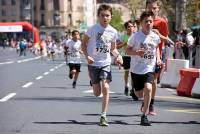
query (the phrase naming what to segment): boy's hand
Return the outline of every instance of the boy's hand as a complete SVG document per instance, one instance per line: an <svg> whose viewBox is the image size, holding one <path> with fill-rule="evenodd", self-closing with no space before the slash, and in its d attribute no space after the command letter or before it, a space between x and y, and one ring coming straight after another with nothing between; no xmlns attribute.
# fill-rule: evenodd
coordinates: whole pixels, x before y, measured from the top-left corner
<svg viewBox="0 0 200 134"><path fill-rule="evenodd" d="M138 49L140 50L136 51L138 56L143 57L144 57L144 49Z"/></svg>
<svg viewBox="0 0 200 134"><path fill-rule="evenodd" d="M93 64L94 60L92 57L88 56L86 57L88 64Z"/></svg>
<svg viewBox="0 0 200 134"><path fill-rule="evenodd" d="M121 55L117 56L117 57L115 61L117 65L122 65L123 64L123 60Z"/></svg>

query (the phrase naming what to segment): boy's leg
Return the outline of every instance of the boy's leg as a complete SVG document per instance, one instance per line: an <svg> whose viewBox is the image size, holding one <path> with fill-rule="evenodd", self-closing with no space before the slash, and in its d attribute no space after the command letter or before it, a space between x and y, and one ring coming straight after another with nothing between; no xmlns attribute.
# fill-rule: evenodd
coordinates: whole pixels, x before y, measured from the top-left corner
<svg viewBox="0 0 200 134"><path fill-rule="evenodd" d="M145 83L145 86L143 90L144 92L144 101L143 114L147 115L148 112L151 99L152 89L152 84L150 83Z"/></svg>
<svg viewBox="0 0 200 134"><path fill-rule="evenodd" d="M103 96L102 101L102 112L106 112L108 108L109 98L109 81L107 80L102 80L102 92Z"/></svg>
<svg viewBox="0 0 200 134"><path fill-rule="evenodd" d="M102 112L100 120L100 125L103 126L108 126L108 124L109 126L108 121L106 117L106 113L108 108L109 98L109 81L107 80L102 80L102 92L103 96L102 101Z"/></svg>
<svg viewBox="0 0 200 134"><path fill-rule="evenodd" d="M74 69L72 73L74 73L73 76L74 76L74 80L72 86L73 84L73 88L77 87L76 86L76 82L78 78L80 72L81 64L74 64Z"/></svg>

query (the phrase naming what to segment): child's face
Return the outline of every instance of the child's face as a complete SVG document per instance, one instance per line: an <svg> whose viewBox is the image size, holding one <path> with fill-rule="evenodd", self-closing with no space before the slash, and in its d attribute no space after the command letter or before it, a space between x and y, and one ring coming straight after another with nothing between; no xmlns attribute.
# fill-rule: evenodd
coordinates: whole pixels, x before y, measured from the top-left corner
<svg viewBox="0 0 200 134"><path fill-rule="evenodd" d="M141 23L142 29L145 33L149 33L150 31L153 27L153 17L151 16L147 17L145 17L142 21Z"/></svg>
<svg viewBox="0 0 200 134"><path fill-rule="evenodd" d="M109 10L103 10L101 11L100 12L100 13L98 17L99 21L99 22L102 26L106 26L110 23L112 16L111 18L111 14Z"/></svg>
<svg viewBox="0 0 200 134"><path fill-rule="evenodd" d="M80 36L78 32L75 32L72 36L73 41L74 40L76 40L80 39Z"/></svg>

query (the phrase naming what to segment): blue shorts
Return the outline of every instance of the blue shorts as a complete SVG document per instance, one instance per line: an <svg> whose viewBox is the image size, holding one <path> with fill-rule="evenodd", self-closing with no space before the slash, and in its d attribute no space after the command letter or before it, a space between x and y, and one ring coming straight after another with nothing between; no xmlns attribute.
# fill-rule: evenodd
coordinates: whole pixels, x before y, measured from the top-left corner
<svg viewBox="0 0 200 134"><path fill-rule="evenodd" d="M110 65L102 67L94 66L92 66L88 65L88 68L91 79L91 83L93 84L97 84L98 83L102 80L109 80L111 83L112 79L111 71L111 67Z"/></svg>

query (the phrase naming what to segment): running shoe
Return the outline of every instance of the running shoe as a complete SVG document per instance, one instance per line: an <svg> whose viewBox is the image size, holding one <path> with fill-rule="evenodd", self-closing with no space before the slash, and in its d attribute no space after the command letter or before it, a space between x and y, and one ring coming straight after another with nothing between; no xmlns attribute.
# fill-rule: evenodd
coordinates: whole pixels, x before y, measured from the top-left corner
<svg viewBox="0 0 200 134"><path fill-rule="evenodd" d="M149 109L149 113L147 114L152 115L157 115L157 114L154 110L154 106L151 104L150 103Z"/></svg>
<svg viewBox="0 0 200 134"><path fill-rule="evenodd" d="M138 98L135 94L134 90L132 88L130 91L130 95L134 101L138 101Z"/></svg>
<svg viewBox="0 0 200 134"><path fill-rule="evenodd" d="M104 127L109 126L108 121L106 117L101 116L100 121L100 126L106 126Z"/></svg>
<svg viewBox="0 0 200 134"><path fill-rule="evenodd" d="M76 83L75 80L72 84L73 88L76 88Z"/></svg>
<svg viewBox="0 0 200 134"><path fill-rule="evenodd" d="M70 72L69 74L69 78L72 79L73 77L73 76Z"/></svg>
<svg viewBox="0 0 200 134"><path fill-rule="evenodd" d="M151 124L148 119L146 115L142 115L141 117L141 121L140 125L145 126L151 126Z"/></svg>
<svg viewBox="0 0 200 134"><path fill-rule="evenodd" d="M125 87L124 93L127 97L128 95L128 87Z"/></svg>

